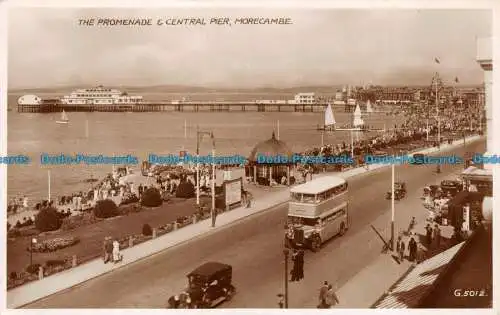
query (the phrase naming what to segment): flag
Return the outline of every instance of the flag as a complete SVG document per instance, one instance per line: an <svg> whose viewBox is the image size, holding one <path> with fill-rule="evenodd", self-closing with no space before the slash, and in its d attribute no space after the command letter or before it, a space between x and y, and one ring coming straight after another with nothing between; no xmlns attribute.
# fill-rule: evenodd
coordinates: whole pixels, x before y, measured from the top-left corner
<svg viewBox="0 0 500 315"><path fill-rule="evenodd" d="M455 79L456 84L457 83L459 83L459 80L457 76Z"/></svg>
<svg viewBox="0 0 500 315"><path fill-rule="evenodd" d="M435 62L439 64L440 64L440 60L437 58L435 58Z"/></svg>

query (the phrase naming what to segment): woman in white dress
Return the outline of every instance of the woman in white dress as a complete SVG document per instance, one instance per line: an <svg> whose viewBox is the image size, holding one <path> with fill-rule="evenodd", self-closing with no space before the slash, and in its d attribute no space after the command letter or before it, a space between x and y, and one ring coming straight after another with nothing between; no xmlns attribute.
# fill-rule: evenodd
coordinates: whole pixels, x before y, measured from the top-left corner
<svg viewBox="0 0 500 315"><path fill-rule="evenodd" d="M113 243L113 262L116 263L121 261L123 257L122 256L120 252L119 243L117 240L114 240Z"/></svg>

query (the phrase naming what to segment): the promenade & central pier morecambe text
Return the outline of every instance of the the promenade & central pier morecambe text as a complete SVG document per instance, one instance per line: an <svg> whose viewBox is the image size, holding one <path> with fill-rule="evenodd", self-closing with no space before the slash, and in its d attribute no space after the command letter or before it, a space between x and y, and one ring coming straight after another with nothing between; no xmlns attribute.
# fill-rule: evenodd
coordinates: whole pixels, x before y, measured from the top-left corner
<svg viewBox="0 0 500 315"><path fill-rule="evenodd" d="M95 18L79 19L77 23L81 26L95 26L99 27L122 26L194 26L217 25L225 25L229 26L234 25L290 25L294 23L290 17L239 17L235 18L225 17L199 17L173 18L167 17L165 18Z"/></svg>

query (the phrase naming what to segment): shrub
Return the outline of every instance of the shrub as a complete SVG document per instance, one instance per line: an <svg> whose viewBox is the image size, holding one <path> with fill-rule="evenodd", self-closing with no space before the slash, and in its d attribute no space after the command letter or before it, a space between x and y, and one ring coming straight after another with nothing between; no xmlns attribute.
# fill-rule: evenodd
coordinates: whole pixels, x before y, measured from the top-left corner
<svg viewBox="0 0 500 315"><path fill-rule="evenodd" d="M35 225L38 230L42 232L52 231L57 230L61 227L62 220L56 209L52 207L48 207L41 210L36 216L35 221Z"/></svg>
<svg viewBox="0 0 500 315"><path fill-rule="evenodd" d="M142 234L145 236L151 236L153 234L151 226L148 224L144 224L142 230Z"/></svg>
<svg viewBox="0 0 500 315"><path fill-rule="evenodd" d="M9 231L12 226L11 225L8 221L7 223L7 231Z"/></svg>
<svg viewBox="0 0 500 315"><path fill-rule="evenodd" d="M94 214L97 218L108 218L113 217L119 215L119 212L116 204L112 200L108 199L104 200L101 200L97 201L96 205L93 210Z"/></svg>
<svg viewBox="0 0 500 315"><path fill-rule="evenodd" d="M9 238L13 238L21 236L21 232L16 228L12 228L12 229L8 231L7 235Z"/></svg>
<svg viewBox="0 0 500 315"><path fill-rule="evenodd" d="M121 202L120 201L120 205L125 205L138 202L139 200L139 199L136 194L132 194L128 193L124 195Z"/></svg>
<svg viewBox="0 0 500 315"><path fill-rule="evenodd" d="M192 182L190 181L184 181L180 183L176 190L176 197L181 198L185 198L185 199L194 197L195 195L195 188Z"/></svg>
<svg viewBox="0 0 500 315"><path fill-rule="evenodd" d="M37 263L35 264L29 265L26 269L26 271L30 274L37 274L39 271L39 267L40 269L41 265Z"/></svg>
<svg viewBox="0 0 500 315"><path fill-rule="evenodd" d="M47 260L45 264L47 266L45 267L50 267L63 266L67 263L66 262L65 260L57 259L53 259L51 260Z"/></svg>
<svg viewBox="0 0 500 315"><path fill-rule="evenodd" d="M163 200L160 193L158 189L154 188L148 188L147 190L143 192L141 200L141 204L144 206L149 207L157 207L161 205L163 201Z"/></svg>
<svg viewBox="0 0 500 315"><path fill-rule="evenodd" d="M30 228L23 228L19 229L19 235L22 237L31 236L39 234L39 232L36 228L32 227L28 227Z"/></svg>
<svg viewBox="0 0 500 315"><path fill-rule="evenodd" d="M73 216L63 219L63 222L61 226L61 229L65 231L75 229L79 227L95 223L99 221L101 221L92 213L85 213L79 215Z"/></svg>
<svg viewBox="0 0 500 315"><path fill-rule="evenodd" d="M10 272L9 277L11 280L16 280L18 277L17 273L15 271L11 271L13 272Z"/></svg>

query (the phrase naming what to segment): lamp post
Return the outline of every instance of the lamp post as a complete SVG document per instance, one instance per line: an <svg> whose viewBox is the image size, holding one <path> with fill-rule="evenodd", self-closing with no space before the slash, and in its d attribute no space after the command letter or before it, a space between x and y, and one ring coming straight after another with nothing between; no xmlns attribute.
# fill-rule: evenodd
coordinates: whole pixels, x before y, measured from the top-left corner
<svg viewBox="0 0 500 315"><path fill-rule="evenodd" d="M36 244L37 243L37 239L36 238L32 238L30 242L30 266L33 265L33 244Z"/></svg>
<svg viewBox="0 0 500 315"><path fill-rule="evenodd" d="M203 136L206 135L213 136L213 133L204 131L199 131L199 126L197 126L197 134L196 153L197 157L196 166L196 202L198 206L200 203L199 196L200 198L200 188L199 181L200 183L199 164L199 147ZM213 142L213 146L214 144L216 142ZM215 150L215 147L212 149Z"/></svg>
<svg viewBox="0 0 500 315"><path fill-rule="evenodd" d="M394 250L395 234L394 236L395 230L394 226L395 216L395 192L394 188L395 182L395 167L394 163L392 163L391 178L391 240L390 247L391 245L391 250Z"/></svg>
<svg viewBox="0 0 500 315"><path fill-rule="evenodd" d="M211 218L212 216L212 227L215 227L216 215L217 217L215 206L215 170L216 172L215 163L215 140L213 132L211 132L212 146L212 179L211 183L212 197Z"/></svg>
<svg viewBox="0 0 500 315"><path fill-rule="evenodd" d="M284 258L285 258L284 284L285 288L284 299L284 308L288 309L288 265L289 249L285 248L286 249L283 249Z"/></svg>

